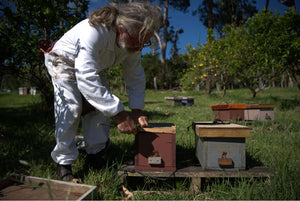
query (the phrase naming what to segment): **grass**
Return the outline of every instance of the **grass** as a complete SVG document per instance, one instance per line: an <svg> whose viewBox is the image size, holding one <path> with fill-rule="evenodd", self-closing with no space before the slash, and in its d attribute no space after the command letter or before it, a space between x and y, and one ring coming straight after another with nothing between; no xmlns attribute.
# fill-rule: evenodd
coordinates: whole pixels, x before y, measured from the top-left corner
<svg viewBox="0 0 300 201"><path fill-rule="evenodd" d="M219 179L209 181L199 192L192 192L188 190L189 179L161 181L149 178L142 178L138 180L128 180L126 187L135 194L135 199L142 200L170 200L215 199L228 200L232 199L263 200L300 200L300 91L296 88L271 88L258 93L254 99L247 89L228 90L226 96L222 98L222 92L215 91L210 95L199 92L147 91L145 113L148 117L150 122L174 123L177 129L176 138L177 153L183 151L190 153L194 153L194 132L186 128L191 125L193 121L207 121L212 120L212 113L210 106L214 104L239 103L273 103L278 105L274 110L275 116L275 121L261 122L254 122L248 125L251 129L251 136L246 139L247 167L256 165L269 167L275 174L273 180L253 179ZM50 153L55 145L53 112L39 110L41 108L39 96L23 95L0 93L0 178L13 174L21 174L47 178L58 179L55 173L56 164L51 160ZM106 156L108 162L107 167L99 171L89 171L83 168L84 164L85 153L81 152L73 168L75 175L80 178L81 183L97 186L98 192L95 199L103 199L107 200L122 199L126 197L119 185L116 170L128 161L132 161L134 156L134 136L121 134L117 130L114 122L112 122L111 135L112 144ZM171 107L166 104L164 96L195 96L195 102L193 106ZM116 90L115 94L119 96L128 110L127 95ZM80 128L77 135L83 135Z"/></svg>

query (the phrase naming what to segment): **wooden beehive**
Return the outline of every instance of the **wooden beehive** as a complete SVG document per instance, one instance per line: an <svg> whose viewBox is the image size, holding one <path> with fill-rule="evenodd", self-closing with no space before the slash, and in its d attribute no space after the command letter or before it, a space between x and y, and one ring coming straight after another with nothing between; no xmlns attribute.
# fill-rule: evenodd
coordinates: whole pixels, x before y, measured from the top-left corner
<svg viewBox="0 0 300 201"><path fill-rule="evenodd" d="M213 111L213 112L214 119L223 120L221 121L236 120L244 120L244 111L246 107L246 104L237 104L229 103L231 104L221 105L212 105L211 108Z"/></svg>
<svg viewBox="0 0 300 201"><path fill-rule="evenodd" d="M150 127L141 129L140 130L135 137L136 154L135 155L135 169L140 170L176 170L176 128L174 124L166 123L156 123L148 125Z"/></svg>
<svg viewBox="0 0 300 201"><path fill-rule="evenodd" d="M224 124L220 124L211 122L197 122L194 127L195 133L196 155L203 169L224 170L242 170L246 168L246 155L245 138L250 136L250 130L248 127L235 124L228 123Z"/></svg>
<svg viewBox="0 0 300 201"><path fill-rule="evenodd" d="M179 96L175 97L165 97L165 100L167 100L168 105L175 106L192 106L194 103L194 97L188 96L186 97L182 96Z"/></svg>
<svg viewBox="0 0 300 201"><path fill-rule="evenodd" d="M36 177L27 176L19 175L12 175L0 181L0 189L1 195L0 199L7 200L86 200L84 199L91 200L95 195L96 186L93 186L55 180Z"/></svg>
<svg viewBox="0 0 300 201"><path fill-rule="evenodd" d="M257 120L261 121L270 120L274 120L274 109L276 106L276 104L247 104L246 107L244 115L244 119L247 120Z"/></svg>

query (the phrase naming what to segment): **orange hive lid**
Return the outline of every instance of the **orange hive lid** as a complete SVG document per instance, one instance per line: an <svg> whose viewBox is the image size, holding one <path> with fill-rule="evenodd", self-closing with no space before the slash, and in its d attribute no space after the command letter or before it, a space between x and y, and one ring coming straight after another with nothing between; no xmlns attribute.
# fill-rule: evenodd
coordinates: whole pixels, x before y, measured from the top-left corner
<svg viewBox="0 0 300 201"><path fill-rule="evenodd" d="M224 105L212 105L211 108L213 110L228 109L244 109L246 108L246 104L228 103L230 104Z"/></svg>

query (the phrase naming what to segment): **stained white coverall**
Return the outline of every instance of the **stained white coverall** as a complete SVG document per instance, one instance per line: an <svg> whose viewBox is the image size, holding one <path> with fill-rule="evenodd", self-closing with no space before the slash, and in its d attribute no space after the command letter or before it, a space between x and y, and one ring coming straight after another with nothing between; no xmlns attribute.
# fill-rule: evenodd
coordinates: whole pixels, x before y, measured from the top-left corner
<svg viewBox="0 0 300 201"><path fill-rule="evenodd" d="M122 62L123 77L126 83L126 90L129 96L129 109L144 109L145 87L145 76L144 71L141 65L141 52L128 53L125 49L117 47L116 38L116 33L107 30L105 25L94 27L89 25L88 19L80 22L67 32L56 43L51 52L45 54L45 64L51 77L54 88L55 135L56 137L56 146L50 154L55 162L62 165L69 165L75 162L78 155L78 151L74 141L80 120L82 120L82 126L87 154L94 154L104 149L109 136L110 122L110 118L125 109L119 98L110 93L105 83L105 78L102 71L107 68L113 66ZM81 117L82 105L82 95L96 110Z"/></svg>

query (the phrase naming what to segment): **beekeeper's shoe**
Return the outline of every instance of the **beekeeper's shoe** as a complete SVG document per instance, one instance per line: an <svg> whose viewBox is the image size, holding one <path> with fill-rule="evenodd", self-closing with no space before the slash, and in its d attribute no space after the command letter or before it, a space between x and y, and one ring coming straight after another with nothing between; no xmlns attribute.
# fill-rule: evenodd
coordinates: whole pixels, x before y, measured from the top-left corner
<svg viewBox="0 0 300 201"><path fill-rule="evenodd" d="M59 176L62 181L71 181L75 178L74 177L72 173L72 169L71 165L62 165L58 164L57 167L56 172L58 176Z"/></svg>
<svg viewBox="0 0 300 201"><path fill-rule="evenodd" d="M86 167L90 169L94 169L99 170L105 167L107 162L104 158L104 155L107 151L110 146L111 142L109 138L106 143L106 145L104 149L99 152L95 154L87 154L85 165Z"/></svg>

